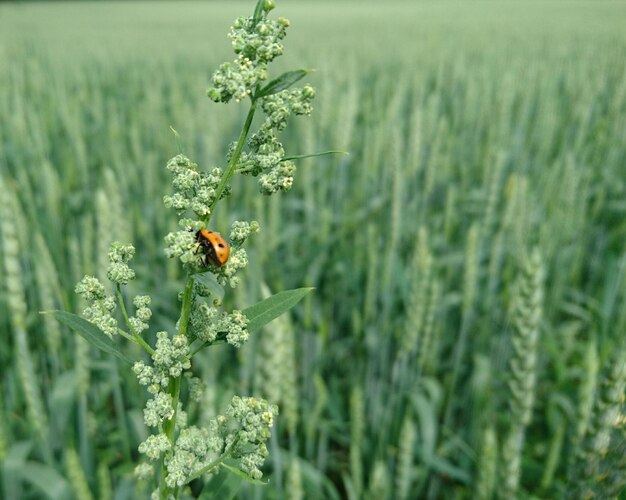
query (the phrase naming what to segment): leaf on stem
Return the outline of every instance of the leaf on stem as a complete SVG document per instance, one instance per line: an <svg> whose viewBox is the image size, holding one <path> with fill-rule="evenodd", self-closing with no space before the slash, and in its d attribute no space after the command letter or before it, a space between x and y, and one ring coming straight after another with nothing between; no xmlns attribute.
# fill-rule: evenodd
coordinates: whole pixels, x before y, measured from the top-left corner
<svg viewBox="0 0 626 500"><path fill-rule="evenodd" d="M253 16L253 24L256 25L261 19L263 10L264 0L258 0L255 9Z"/></svg>
<svg viewBox="0 0 626 500"><path fill-rule="evenodd" d="M322 152L307 154L289 156L282 158L282 161L290 160L303 159L313 157L317 157L326 155L339 154L347 155L350 153L343 151L326 151Z"/></svg>
<svg viewBox="0 0 626 500"><path fill-rule="evenodd" d="M271 81L264 87L257 91L254 96L254 100L261 98L277 93L290 87L313 70L307 69L300 69L286 72Z"/></svg>
<svg viewBox="0 0 626 500"><path fill-rule="evenodd" d="M196 282L202 285L208 289L213 297L222 299L224 296L224 289L217 281L212 273L208 272L193 274L192 277Z"/></svg>
<svg viewBox="0 0 626 500"><path fill-rule="evenodd" d="M247 308L242 311L248 319L247 330L251 333L259 329L268 323L293 307L305 296L314 289L309 287L289 290L278 293Z"/></svg>
<svg viewBox="0 0 626 500"><path fill-rule="evenodd" d="M111 339L101 330L98 327L81 317L69 312L58 310L52 311L45 311L44 314L52 314L57 320L66 325L87 340L96 347L101 350L117 357L121 360L131 365L134 363L122 353Z"/></svg>
<svg viewBox="0 0 626 500"><path fill-rule="evenodd" d="M205 485L198 499L201 500L209 500L217 498L227 500L233 499L239 491L243 483L243 479L233 474L220 473L213 476Z"/></svg>

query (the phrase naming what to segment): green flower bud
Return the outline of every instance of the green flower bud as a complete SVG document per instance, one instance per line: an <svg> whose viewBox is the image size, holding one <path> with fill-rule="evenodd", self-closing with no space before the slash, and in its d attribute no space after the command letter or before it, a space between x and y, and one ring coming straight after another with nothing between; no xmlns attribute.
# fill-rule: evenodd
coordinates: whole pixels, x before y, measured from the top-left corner
<svg viewBox="0 0 626 500"><path fill-rule="evenodd" d="M215 88L209 88L207 91L207 95L211 100L215 102L219 102L222 100L220 91Z"/></svg>
<svg viewBox="0 0 626 500"><path fill-rule="evenodd" d="M104 299L106 292L104 286L96 277L90 276L86 276L75 286L75 292L85 299L86 301L90 301Z"/></svg>

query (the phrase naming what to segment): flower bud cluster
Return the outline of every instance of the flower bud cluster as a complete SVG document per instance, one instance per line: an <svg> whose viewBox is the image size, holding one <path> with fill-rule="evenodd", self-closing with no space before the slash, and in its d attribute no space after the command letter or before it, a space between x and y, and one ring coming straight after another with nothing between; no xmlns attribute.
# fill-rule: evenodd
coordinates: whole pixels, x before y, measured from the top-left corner
<svg viewBox="0 0 626 500"><path fill-rule="evenodd" d="M190 333L201 341L211 343L215 341L219 332L216 319L219 315L218 309L203 301L196 301L196 306L192 309L189 326Z"/></svg>
<svg viewBox="0 0 626 500"><path fill-rule="evenodd" d="M263 476L260 468L268 454L266 443L271 434L270 430L273 425L273 420L278 414L278 408L264 400L251 397L244 397L234 396L226 412L226 416L231 420L230 425L235 424L238 430L234 432L228 431L224 437L226 446L233 446L231 456L240 462L241 469L254 479L259 479ZM224 429L231 427L225 422Z"/></svg>
<svg viewBox="0 0 626 500"><path fill-rule="evenodd" d="M229 237L231 244L236 247L241 247L245 242L251 234L256 233L261 229L257 221L246 222L247 221L234 221L231 227L231 231Z"/></svg>
<svg viewBox="0 0 626 500"><path fill-rule="evenodd" d="M222 102L226 103L233 99L237 102L239 102L252 94L253 90L259 83L267 78L267 69L262 65L257 65L248 58L239 58L231 63L227 62L220 65L218 69L214 74L212 80L214 87L207 91L208 97L215 102Z"/></svg>
<svg viewBox="0 0 626 500"><path fill-rule="evenodd" d="M192 376L190 372L186 372L185 376L187 379L189 395L191 401L200 402L206 388L206 385L200 378Z"/></svg>
<svg viewBox="0 0 626 500"><path fill-rule="evenodd" d="M172 158L165 166L173 175L174 194L164 196L164 206L174 208L180 216L191 209L199 218L207 217L211 213L210 208L215 199L217 188L222 177L222 171L219 167L215 167L208 173L199 171L197 165L184 155L180 154ZM227 189L222 193L222 197L227 194Z"/></svg>
<svg viewBox="0 0 626 500"><path fill-rule="evenodd" d="M131 280L135 278L135 272L128 266L128 262L133 258L135 251L134 245L124 245L117 241L111 244L108 256L110 263L107 272L107 276L109 280L116 284L125 285Z"/></svg>
<svg viewBox="0 0 626 500"><path fill-rule="evenodd" d="M239 282L239 278L235 275L237 271L246 267L248 263L247 252L242 248L237 248L232 250L229 259L226 264L215 270L216 279L219 284L223 286L227 284L232 288L235 288Z"/></svg>
<svg viewBox="0 0 626 500"><path fill-rule="evenodd" d="M240 469L254 479L260 479L262 475L261 468L268 453L266 442L269 438L273 420L278 412L277 407L261 399L234 396L225 414L211 420L207 428L200 428L193 426L181 429L175 443L172 455L166 459L167 476L165 480L168 487L172 488L186 485L192 476L202 470L213 473L217 471L204 469L221 454L237 460ZM148 437L140 446L138 450L153 461L158 459L167 451L171 449L171 444L163 433ZM147 467L136 468L136 474L149 475Z"/></svg>
<svg viewBox="0 0 626 500"><path fill-rule="evenodd" d="M152 399L148 400L144 409L144 421L147 426L152 427L157 427L165 421L171 419L174 414L172 396L165 392L158 392Z"/></svg>
<svg viewBox="0 0 626 500"><path fill-rule="evenodd" d="M151 479L154 475L154 467L148 463L142 462L135 467L134 472L135 476L140 480L146 480Z"/></svg>
<svg viewBox="0 0 626 500"><path fill-rule="evenodd" d="M267 96L262 99L262 108L267 117L257 132L251 136L248 142L249 151L241 155L241 163L245 166L241 173L257 176L261 193L270 195L278 191L285 191L291 188L296 167L292 161L285 159L285 151L276 134L286 127L287 119L292 115L309 115L312 111L312 100L315 96L315 90L309 85L302 88L284 90L275 94Z"/></svg>
<svg viewBox="0 0 626 500"><path fill-rule="evenodd" d="M145 454L152 461L159 459L162 454L171 448L170 442L165 434L154 434L156 435L151 435L143 442L139 445L138 450L140 453Z"/></svg>
<svg viewBox="0 0 626 500"><path fill-rule="evenodd" d="M156 351L152 354L153 366L146 365L143 361L139 361L134 364L133 369L141 385L148 386L148 391L153 394L157 395L162 391L166 391L170 376L174 378L180 376L183 372L191 367L188 342L186 337L181 335L176 335L171 339L166 332L162 331L157 333Z"/></svg>
<svg viewBox="0 0 626 500"><path fill-rule="evenodd" d="M228 36L231 40L234 51L239 57L246 58L252 61L257 61L261 63L268 63L283 54L283 47L280 41L286 37L286 29L290 24L287 19L280 17L276 20L267 19L267 10L265 10L261 20L255 23L254 17L241 17L235 20Z"/></svg>
<svg viewBox="0 0 626 500"><path fill-rule="evenodd" d="M115 298L111 295L107 295L104 286L96 277L90 276L86 276L75 286L75 292L85 299L89 304L82 312L83 317L88 321L96 326L110 337L117 334L118 325L117 320L112 316L116 306Z"/></svg>
<svg viewBox="0 0 626 500"><path fill-rule="evenodd" d="M313 108L311 103L315 95L315 90L311 85L307 85L301 88L289 89L264 97L261 105L263 110L267 117L265 127L281 131L286 127L287 121L290 115L304 115L309 116L312 112Z"/></svg>
<svg viewBox="0 0 626 500"><path fill-rule="evenodd" d="M221 449L223 445L223 440L215 433L210 433L208 429L192 426L182 430L179 435L174 448L174 452L172 456L167 462L167 471L166 482L167 486L172 488L186 484L190 476L194 473L210 463L214 457Z"/></svg>
<svg viewBox="0 0 626 500"><path fill-rule="evenodd" d="M185 265L190 265L198 268L201 264L202 256L198 251L198 244L195 236L193 232L185 230L168 233L164 239L166 244L165 255L169 258L178 258Z"/></svg>
<svg viewBox="0 0 626 500"><path fill-rule="evenodd" d="M110 337L118 333L118 321L113 315L117 304L114 296L106 293L105 287L96 277L86 276L75 286L75 292L85 299L89 304L82 312L83 316ZM107 274L108 278L117 285L127 284L129 280L134 279L136 273L127 265L134 255L136 249L131 245L123 245L117 241L111 244L108 256L110 263ZM132 302L136 309L135 315L129 318L130 327L138 334L147 329L152 313L149 307L151 300L150 296L135 296Z"/></svg>
<svg viewBox="0 0 626 500"><path fill-rule="evenodd" d="M146 295L137 295L133 300L133 305L136 307L135 316L129 318L129 323L138 335L149 327L148 322L152 316L152 312L149 306L151 302L151 297Z"/></svg>
<svg viewBox="0 0 626 500"><path fill-rule="evenodd" d="M208 96L215 102L222 102L226 103L233 99L238 102L253 94L257 86L268 78L267 64L283 53L283 46L280 42L286 35L286 29L289 25L289 21L283 18L273 20L267 19L267 13L275 7L269 2L265 2L260 19L249 17L241 17L235 20L228 36L231 40L232 45L237 57L233 62L223 63L214 74L212 79L213 87L207 91Z"/></svg>
<svg viewBox="0 0 626 500"><path fill-rule="evenodd" d="M228 343L236 347L240 347L248 340L249 334L246 328L249 319L239 310L235 310L231 313L223 312L219 312L217 308L211 306L205 302L200 302L191 313L190 328L191 333L204 342L212 343L219 338L223 338Z"/></svg>

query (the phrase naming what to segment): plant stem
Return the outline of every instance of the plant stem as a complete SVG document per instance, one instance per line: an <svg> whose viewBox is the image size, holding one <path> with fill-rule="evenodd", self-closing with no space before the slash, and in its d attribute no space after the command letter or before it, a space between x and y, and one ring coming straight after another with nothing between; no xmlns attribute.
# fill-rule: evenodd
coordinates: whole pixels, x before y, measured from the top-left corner
<svg viewBox="0 0 626 500"><path fill-rule="evenodd" d="M172 417L164 423L164 432L166 436L171 444L170 456L173 452L175 441L175 431L177 414L177 410L180 394L180 389L182 374L175 378L170 378L168 388L168 392L172 398L172 406L174 411ZM179 329L178 334L186 336L192 305L194 281L192 275L188 275L186 281L181 309L181 316L179 322ZM177 494L170 489L164 482L166 474L165 456L162 461L160 485L159 491L162 499L166 499L173 493L175 498Z"/></svg>
<svg viewBox="0 0 626 500"><path fill-rule="evenodd" d="M191 275L188 275L186 281L181 309L181 315L179 323L179 335L186 336L187 334L188 325L191 312L193 295L192 297L193 287L194 281Z"/></svg>
<svg viewBox="0 0 626 500"><path fill-rule="evenodd" d="M253 99L237 143L226 170L216 190L215 197L210 207L210 211L206 222L209 221L216 205L227 186L230 179L236 170L237 164L249 132L256 109L256 103ZM173 452L175 442L174 438L178 404L180 392L181 376L169 380L168 391L172 398L174 413L171 419L167 420L164 425L164 431L172 446L169 455ZM178 334L186 337L192 307L193 287L194 282L191 274L189 274L186 281L180 317ZM177 496L177 493L165 484L166 468L166 457L164 457L161 464L160 495L162 499L166 499L171 495ZM236 441L235 440L228 451L213 463L198 472L200 476L212 467L219 465L230 453ZM126 319L125 311L122 306L123 313Z"/></svg>
<svg viewBox="0 0 626 500"><path fill-rule="evenodd" d="M220 199L231 177L235 173L239 158L243 149L256 109L256 101L253 99L235 149L231 157L225 173L224 173L216 190L215 197L211 204L207 223L212 215L216 204Z"/></svg>
<svg viewBox="0 0 626 500"><path fill-rule="evenodd" d="M121 292L120 284L118 282L117 287L116 285L118 302L120 306L126 325L136 341L138 343L151 355L153 355L155 351L151 347L136 331L131 324L125 307L123 296Z"/></svg>

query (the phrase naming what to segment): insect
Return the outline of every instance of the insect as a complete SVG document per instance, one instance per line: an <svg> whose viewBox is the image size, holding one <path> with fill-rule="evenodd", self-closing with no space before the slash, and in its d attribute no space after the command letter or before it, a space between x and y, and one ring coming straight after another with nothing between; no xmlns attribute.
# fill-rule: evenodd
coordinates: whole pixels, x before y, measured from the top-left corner
<svg viewBox="0 0 626 500"><path fill-rule="evenodd" d="M210 264L216 267L221 267L227 262L230 255L230 248L227 242L220 234L207 229L201 229L196 232L196 239L204 254L205 260L205 266Z"/></svg>

